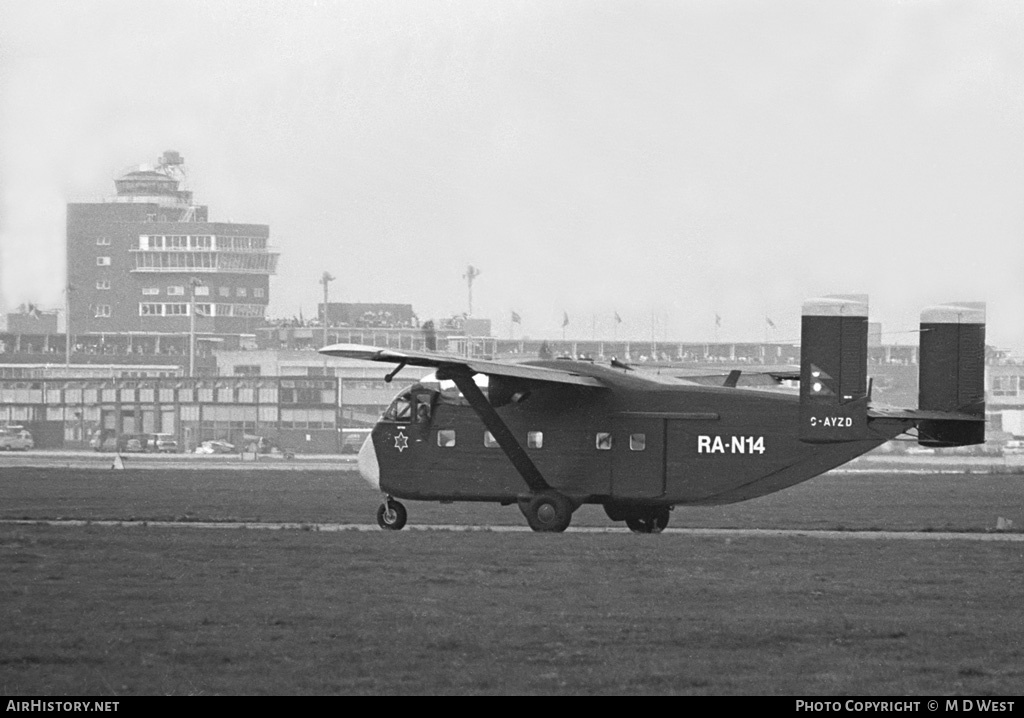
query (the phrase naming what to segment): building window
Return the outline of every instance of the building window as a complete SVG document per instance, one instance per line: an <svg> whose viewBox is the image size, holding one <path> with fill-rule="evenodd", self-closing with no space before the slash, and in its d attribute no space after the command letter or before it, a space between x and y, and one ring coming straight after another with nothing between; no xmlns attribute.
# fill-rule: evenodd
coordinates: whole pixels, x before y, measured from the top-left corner
<svg viewBox="0 0 1024 718"><path fill-rule="evenodd" d="M491 432L485 430L484 435L484 446L488 448L495 448L499 446L498 442L496 440Z"/></svg>
<svg viewBox="0 0 1024 718"><path fill-rule="evenodd" d="M163 305L159 303L140 303L139 308L140 316L161 316L162 314Z"/></svg>
<svg viewBox="0 0 1024 718"><path fill-rule="evenodd" d="M455 430L439 430L437 434L437 442L439 447L448 448L454 447L456 444L456 434Z"/></svg>
<svg viewBox="0 0 1024 718"><path fill-rule="evenodd" d="M265 295L265 290L262 288L254 288L253 292L253 296L257 298L263 298Z"/></svg>
<svg viewBox="0 0 1024 718"><path fill-rule="evenodd" d="M102 317L111 317L111 305L95 305L95 317L99 318Z"/></svg>
<svg viewBox="0 0 1024 718"><path fill-rule="evenodd" d="M219 290L219 295L222 297L229 297L230 295L230 288L228 287L220 287Z"/></svg>
<svg viewBox="0 0 1024 718"><path fill-rule="evenodd" d="M159 289L155 287L142 288L142 295L147 296L152 296L159 295Z"/></svg>
<svg viewBox="0 0 1024 718"><path fill-rule="evenodd" d="M539 431L530 431L527 435L527 447L533 449L539 449L543 448L543 432Z"/></svg>
<svg viewBox="0 0 1024 718"><path fill-rule="evenodd" d="M206 303L196 303L195 306L196 316L200 316L209 317L214 316L213 305Z"/></svg>
<svg viewBox="0 0 1024 718"><path fill-rule="evenodd" d="M239 297L246 297L247 295L247 289L244 287L237 287L236 290L236 296Z"/></svg>
<svg viewBox="0 0 1024 718"><path fill-rule="evenodd" d="M96 266L111 266L111 258L108 256L99 256L96 260Z"/></svg>
<svg viewBox="0 0 1024 718"><path fill-rule="evenodd" d="M629 441L630 450L635 451L644 451L646 447L646 441L645 434L641 433L631 434Z"/></svg>
<svg viewBox="0 0 1024 718"><path fill-rule="evenodd" d="M166 316L188 316L188 309L189 305L184 303L169 303L164 305L164 311Z"/></svg>
<svg viewBox="0 0 1024 718"><path fill-rule="evenodd" d="M96 246L109 246L111 243L110 237L98 237L96 241Z"/></svg>
<svg viewBox="0 0 1024 718"><path fill-rule="evenodd" d="M612 434L607 432L598 432L596 435L595 445L598 450L611 450L613 445Z"/></svg>
<svg viewBox="0 0 1024 718"><path fill-rule="evenodd" d="M1018 388L1020 384L1021 377L1013 375L993 376L992 387L992 394L996 396L1008 396L1012 397L1018 395Z"/></svg>
<svg viewBox="0 0 1024 718"><path fill-rule="evenodd" d="M170 296L184 296L184 286L169 286L167 289L167 294Z"/></svg>
<svg viewBox="0 0 1024 718"><path fill-rule="evenodd" d="M210 292L210 287L203 285L195 286L194 290L195 296L209 296Z"/></svg>
<svg viewBox="0 0 1024 718"><path fill-rule="evenodd" d="M110 290L111 285L109 280L98 280L96 283L96 290Z"/></svg>
<svg viewBox="0 0 1024 718"><path fill-rule="evenodd" d="M261 370L260 365L235 365L233 370L234 375L241 376L260 376Z"/></svg>

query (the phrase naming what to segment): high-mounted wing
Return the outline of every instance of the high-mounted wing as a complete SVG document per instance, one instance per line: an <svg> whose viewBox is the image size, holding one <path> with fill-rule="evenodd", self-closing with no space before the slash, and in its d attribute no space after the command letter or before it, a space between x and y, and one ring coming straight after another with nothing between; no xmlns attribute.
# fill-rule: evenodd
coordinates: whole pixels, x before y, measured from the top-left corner
<svg viewBox="0 0 1024 718"><path fill-rule="evenodd" d="M733 388L740 386L739 382L742 376L744 387L755 387L776 386L787 380L799 380L799 372L794 370L754 371L743 369L733 369L726 374L717 373L695 374L674 374L675 377L689 382L709 386L721 386Z"/></svg>
<svg viewBox="0 0 1024 718"><path fill-rule="evenodd" d="M460 356L410 351L397 351L370 346L351 344L336 344L319 349L325 355L396 364L400 366L422 366L440 369L469 371L490 376L508 377L534 381L598 388L605 388L605 384L593 377L583 375L573 371L494 361L469 359Z"/></svg>

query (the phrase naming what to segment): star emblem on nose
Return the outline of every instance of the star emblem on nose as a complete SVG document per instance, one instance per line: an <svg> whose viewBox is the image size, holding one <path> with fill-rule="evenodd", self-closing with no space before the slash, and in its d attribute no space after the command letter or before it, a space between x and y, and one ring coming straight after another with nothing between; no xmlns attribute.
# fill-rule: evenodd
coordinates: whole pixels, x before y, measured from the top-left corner
<svg viewBox="0 0 1024 718"><path fill-rule="evenodd" d="M400 453L405 450L408 446L408 438L404 435L401 431L395 438L395 448L399 450Z"/></svg>

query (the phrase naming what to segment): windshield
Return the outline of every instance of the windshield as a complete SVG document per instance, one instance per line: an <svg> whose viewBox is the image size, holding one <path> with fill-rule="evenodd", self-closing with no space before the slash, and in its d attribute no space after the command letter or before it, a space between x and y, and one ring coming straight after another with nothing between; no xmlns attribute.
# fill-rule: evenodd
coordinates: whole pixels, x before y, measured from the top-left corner
<svg viewBox="0 0 1024 718"><path fill-rule="evenodd" d="M384 420L400 422L429 422L438 392L420 385L414 385L402 391L392 402L383 415Z"/></svg>

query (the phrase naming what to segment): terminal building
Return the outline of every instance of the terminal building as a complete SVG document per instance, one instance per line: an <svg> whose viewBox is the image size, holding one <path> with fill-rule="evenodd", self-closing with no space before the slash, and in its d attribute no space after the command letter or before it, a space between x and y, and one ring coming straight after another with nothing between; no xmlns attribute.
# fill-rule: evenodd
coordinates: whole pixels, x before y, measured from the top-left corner
<svg viewBox="0 0 1024 718"><path fill-rule="evenodd" d="M394 367L319 355L315 350L325 344L354 343L407 351L433 350L469 357L517 361L564 356L629 362L641 371L669 372L677 376L742 369L746 374L799 364L800 345L790 343L578 341L499 339L492 335L490 320L459 315L423 322L408 303L321 303L315 321L268 321L266 310L278 258L267 225L210 222L208 207L197 204L184 185L183 159L170 150L152 167L135 167L115 179L115 195L102 202L67 205L68 316L65 331L60 333L56 315L27 304L7 318L7 330L0 333L0 425L20 424L31 430L39 448L85 448L95 432L175 434L180 447L191 449L208 438L240 444L246 436L263 436L296 452L336 452L343 444L342 429L371 427L402 386L423 377L429 370L408 366L389 384L383 377ZM1024 437L1024 365L991 347L986 358L986 395L989 437ZM917 406L917 346L883 345L879 326L869 329L869 375L873 377L875 402L908 408Z"/></svg>

